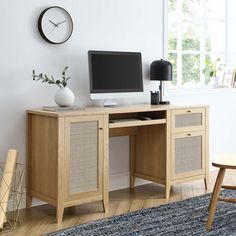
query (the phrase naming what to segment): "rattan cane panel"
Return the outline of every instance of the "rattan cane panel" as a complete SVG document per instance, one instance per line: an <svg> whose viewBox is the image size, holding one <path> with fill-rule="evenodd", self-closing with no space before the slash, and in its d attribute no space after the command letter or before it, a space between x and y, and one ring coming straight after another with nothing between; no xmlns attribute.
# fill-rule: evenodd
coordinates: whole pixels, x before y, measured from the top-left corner
<svg viewBox="0 0 236 236"><path fill-rule="evenodd" d="M180 127L193 126L198 126L202 125L202 113L196 113L192 114L181 114L175 115L175 126L176 128Z"/></svg>
<svg viewBox="0 0 236 236"><path fill-rule="evenodd" d="M70 127L71 132L70 141L71 141L70 145L70 149L69 184L69 190L70 194L89 191L96 190L98 187L98 180L97 182L98 170L97 168L98 164L98 123L95 121L88 122L84 122L72 123Z"/></svg>
<svg viewBox="0 0 236 236"><path fill-rule="evenodd" d="M192 137L176 138L175 143L175 173L178 174L186 172L188 172L196 170L201 170L202 166L202 137L200 136L196 136Z"/></svg>

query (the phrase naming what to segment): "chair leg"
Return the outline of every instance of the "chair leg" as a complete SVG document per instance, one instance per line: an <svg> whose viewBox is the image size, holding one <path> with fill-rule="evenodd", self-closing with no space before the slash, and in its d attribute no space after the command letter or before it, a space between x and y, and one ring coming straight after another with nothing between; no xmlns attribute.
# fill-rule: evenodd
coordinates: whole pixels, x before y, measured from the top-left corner
<svg viewBox="0 0 236 236"><path fill-rule="evenodd" d="M211 199L209 212L208 219L206 226L206 229L209 230L211 229L212 223L213 221L216 208L218 199L219 197L221 188L225 173L226 168L220 168L219 172L218 173L217 180L215 184L214 190L212 194L212 199Z"/></svg>
<svg viewBox="0 0 236 236"><path fill-rule="evenodd" d="M215 183L212 193L210 202L208 208L208 212L210 210L212 203L213 199L213 195L215 194L213 194L215 191L215 189L218 184L219 180L219 171L215 182Z"/></svg>

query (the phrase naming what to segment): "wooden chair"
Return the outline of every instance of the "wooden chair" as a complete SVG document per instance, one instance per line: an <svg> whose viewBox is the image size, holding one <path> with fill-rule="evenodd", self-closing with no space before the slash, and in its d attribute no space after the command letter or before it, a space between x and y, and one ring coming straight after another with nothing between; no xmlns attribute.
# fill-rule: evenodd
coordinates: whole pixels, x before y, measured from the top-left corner
<svg viewBox="0 0 236 236"><path fill-rule="evenodd" d="M228 198L219 198L221 188L228 189L236 190L236 186L232 186L222 185L226 169L236 169L236 155L227 155L217 158L217 160L212 162L212 165L220 168L218 174L213 191L210 202L208 210L209 210L208 220L206 225L206 229L209 230L210 230L212 225L216 208L218 200L219 201L223 201L236 203L236 199Z"/></svg>

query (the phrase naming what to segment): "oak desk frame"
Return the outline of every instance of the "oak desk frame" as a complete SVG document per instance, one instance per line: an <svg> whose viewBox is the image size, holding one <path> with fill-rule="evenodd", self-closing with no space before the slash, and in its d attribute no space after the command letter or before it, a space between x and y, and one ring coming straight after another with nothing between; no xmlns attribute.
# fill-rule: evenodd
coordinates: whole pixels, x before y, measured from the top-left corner
<svg viewBox="0 0 236 236"><path fill-rule="evenodd" d="M75 111L51 112L40 110L28 110L28 151L27 168L28 172L27 185L27 207L31 207L33 197L37 198L55 206L57 210L57 223L62 223L64 208L67 207L89 202L102 200L105 212L109 211L109 137L122 136L130 136L130 187L135 188L135 177L165 185L165 197L168 202L170 195L171 186L175 184L198 179L204 179L207 190L209 180L208 173L208 106L202 105L150 105L149 104L110 108L87 108L83 110ZM68 160L70 159L68 150L69 141L68 130L72 122L84 122L86 121L97 122L98 150L98 161L97 188L93 191L82 192L75 194L70 194L68 189L69 181ZM190 136L194 137L200 134L202 138L201 162L201 168L198 170L191 170L184 173L175 173L175 151L174 144L176 138L186 138ZM183 128L175 127L175 119L176 115L195 114L201 114L202 125ZM150 117L153 119L147 120L140 120L144 117Z"/></svg>

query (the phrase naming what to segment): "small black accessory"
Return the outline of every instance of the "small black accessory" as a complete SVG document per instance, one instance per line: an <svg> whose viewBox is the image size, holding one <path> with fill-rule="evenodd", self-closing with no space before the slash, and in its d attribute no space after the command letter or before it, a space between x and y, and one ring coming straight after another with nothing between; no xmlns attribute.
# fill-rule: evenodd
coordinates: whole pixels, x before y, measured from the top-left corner
<svg viewBox="0 0 236 236"><path fill-rule="evenodd" d="M151 90L150 94L151 92L151 105L155 105L159 104L159 91L152 92Z"/></svg>
<svg viewBox="0 0 236 236"><path fill-rule="evenodd" d="M162 82L165 81L171 81L172 79L172 64L168 61L161 59L162 60L157 60L152 62L150 68L150 80L155 80L160 81L160 87L159 85L160 95L160 100L159 104L169 104L169 101L162 101L163 87Z"/></svg>

